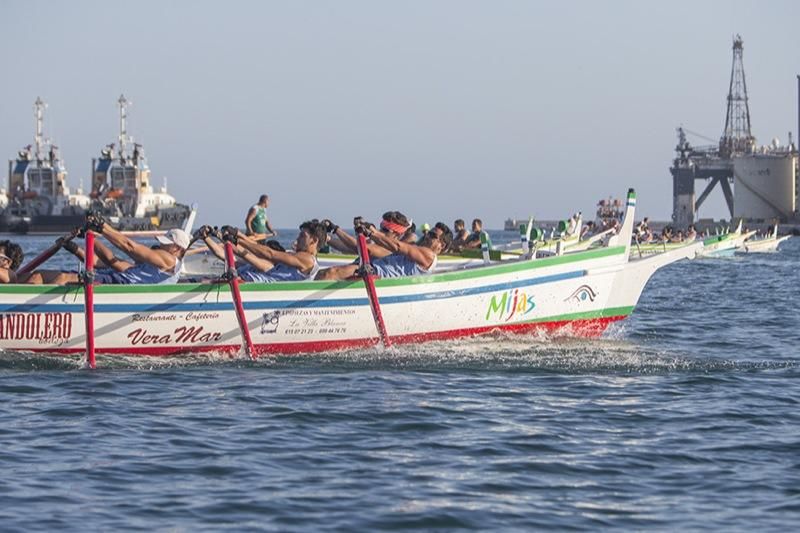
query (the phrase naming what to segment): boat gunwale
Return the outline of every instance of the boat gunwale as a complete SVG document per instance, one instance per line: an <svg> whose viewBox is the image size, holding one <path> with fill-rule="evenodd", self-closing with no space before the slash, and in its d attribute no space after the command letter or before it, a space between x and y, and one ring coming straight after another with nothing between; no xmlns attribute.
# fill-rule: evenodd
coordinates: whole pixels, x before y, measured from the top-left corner
<svg viewBox="0 0 800 533"><path fill-rule="evenodd" d="M458 281L507 274L620 255L625 256L625 246L620 245L571 253L533 260L518 260L502 264L479 265L458 270L427 275L376 279L376 287L393 287ZM222 286L218 283L181 283L164 285L149 284L131 285L95 285L95 294L155 293L206 293ZM263 283L246 283L241 286L241 292L308 291L350 289L362 286L361 280L343 280L339 281L314 281ZM82 294L83 290L81 286L7 284L0 286L0 294L29 294L34 295L51 294L55 295Z"/></svg>

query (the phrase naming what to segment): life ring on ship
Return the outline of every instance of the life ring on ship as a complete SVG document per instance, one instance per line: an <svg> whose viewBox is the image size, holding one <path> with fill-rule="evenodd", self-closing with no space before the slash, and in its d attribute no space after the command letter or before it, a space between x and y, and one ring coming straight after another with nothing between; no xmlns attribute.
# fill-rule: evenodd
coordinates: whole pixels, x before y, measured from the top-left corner
<svg viewBox="0 0 800 533"><path fill-rule="evenodd" d="M112 188L114 189L110 189L106 195L107 198L116 199L122 197L124 194L124 190L116 188Z"/></svg>

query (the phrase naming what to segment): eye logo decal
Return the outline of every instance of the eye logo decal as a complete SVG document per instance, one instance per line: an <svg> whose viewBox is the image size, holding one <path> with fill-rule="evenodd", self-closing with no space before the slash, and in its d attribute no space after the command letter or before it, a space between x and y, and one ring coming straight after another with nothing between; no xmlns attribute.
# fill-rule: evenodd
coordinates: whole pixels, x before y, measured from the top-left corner
<svg viewBox="0 0 800 533"><path fill-rule="evenodd" d="M260 332L262 334L274 333L277 332L279 322L280 318L280 309L272 312L263 314Z"/></svg>
<svg viewBox="0 0 800 533"><path fill-rule="evenodd" d="M597 296L596 292L588 285L582 285L577 289L569 296L564 300L565 302L570 301L580 303L588 301L593 302Z"/></svg>

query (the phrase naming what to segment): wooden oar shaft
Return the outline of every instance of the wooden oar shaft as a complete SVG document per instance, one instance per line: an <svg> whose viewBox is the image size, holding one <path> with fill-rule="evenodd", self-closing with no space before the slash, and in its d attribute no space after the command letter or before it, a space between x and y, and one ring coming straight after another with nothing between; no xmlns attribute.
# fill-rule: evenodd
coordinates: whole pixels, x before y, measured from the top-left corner
<svg viewBox="0 0 800 533"><path fill-rule="evenodd" d="M17 275L27 274L37 268L59 251L63 244L73 239L74 235L70 234L61 238L24 266L17 270Z"/></svg>
<svg viewBox="0 0 800 533"><path fill-rule="evenodd" d="M93 369L96 367L95 356L94 315L93 301L94 249L94 241L95 235L91 232L87 232L86 237L85 270L84 292L85 306L86 342L86 363L88 367Z"/></svg>
<svg viewBox="0 0 800 533"><path fill-rule="evenodd" d="M239 287L239 278L235 275L230 275L229 284L242 339L244 348L247 355L253 360L257 359L257 355L253 345L246 317L244 313L243 304ZM225 241L225 255L228 272L232 274L235 270L235 261L233 247L231 241Z"/></svg>
<svg viewBox="0 0 800 533"><path fill-rule="evenodd" d="M359 254L363 268L363 272L362 276L364 280L374 320L384 347L389 348L391 344L382 315L378 298L374 282L374 276L369 272L367 268L370 264L369 254L365 237L362 233L358 233L358 248Z"/></svg>

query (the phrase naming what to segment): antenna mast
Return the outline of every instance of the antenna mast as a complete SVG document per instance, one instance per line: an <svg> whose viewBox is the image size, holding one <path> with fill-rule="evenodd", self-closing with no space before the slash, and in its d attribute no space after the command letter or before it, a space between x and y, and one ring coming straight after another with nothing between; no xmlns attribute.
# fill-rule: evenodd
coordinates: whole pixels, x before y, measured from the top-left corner
<svg viewBox="0 0 800 533"><path fill-rule="evenodd" d="M755 140L751 133L751 127L748 98L743 63L743 42L740 35L736 35L733 42L733 56L729 92L727 98L727 108L724 132L720 142L720 157L728 158L735 154L751 152L755 145Z"/></svg>
<svg viewBox="0 0 800 533"><path fill-rule="evenodd" d="M125 154L125 148L126 144L129 139L126 128L127 112L127 107L133 104L129 101L122 94L118 101L120 117L119 149L120 158L124 158Z"/></svg>
<svg viewBox="0 0 800 533"><path fill-rule="evenodd" d="M41 150L44 143L43 138L43 116L44 110L48 105L37 96L34 106L36 124L35 143L35 156L37 160L42 160Z"/></svg>

